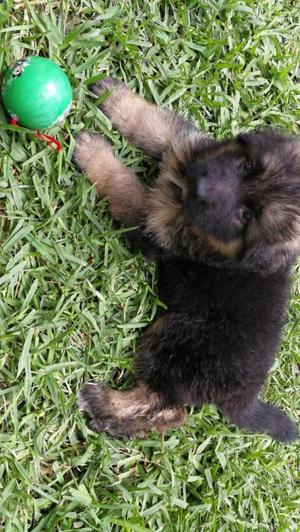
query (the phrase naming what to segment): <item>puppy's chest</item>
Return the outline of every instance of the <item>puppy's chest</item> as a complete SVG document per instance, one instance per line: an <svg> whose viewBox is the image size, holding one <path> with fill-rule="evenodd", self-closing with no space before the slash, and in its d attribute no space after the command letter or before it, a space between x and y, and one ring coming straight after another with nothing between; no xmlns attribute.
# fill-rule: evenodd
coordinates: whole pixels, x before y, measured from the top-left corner
<svg viewBox="0 0 300 532"><path fill-rule="evenodd" d="M231 321L247 320L249 324L253 321L262 320L265 324L267 320L280 321L283 309L285 296L285 288L283 283L278 280L270 282L256 275L245 272L226 270L189 262L175 260L159 264L158 271L158 285L159 297L168 307L168 311L185 311L206 317L226 318Z"/></svg>

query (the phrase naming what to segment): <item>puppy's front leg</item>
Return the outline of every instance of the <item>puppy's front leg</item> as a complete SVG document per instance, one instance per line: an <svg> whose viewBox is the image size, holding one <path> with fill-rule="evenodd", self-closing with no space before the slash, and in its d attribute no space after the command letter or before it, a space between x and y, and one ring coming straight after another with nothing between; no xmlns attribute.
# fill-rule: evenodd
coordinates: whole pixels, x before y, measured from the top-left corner
<svg viewBox="0 0 300 532"><path fill-rule="evenodd" d="M152 156L160 158L165 150L178 143L182 144L198 142L208 137L199 131L194 125L186 120L181 116L170 111L152 104L146 101L141 97L132 93L125 84L109 76L106 78L90 86L91 91L100 96L107 91L111 93L99 106L103 113L110 118L114 127L132 143L141 148L147 153Z"/></svg>
<svg viewBox="0 0 300 532"><path fill-rule="evenodd" d="M144 220L148 189L138 179L135 174L121 164L115 156L111 147L101 136L87 131L81 131L76 138L76 146L73 156L73 160L80 169L86 173L90 181L95 184L98 194L103 197L107 197L112 215L115 219L127 225L138 225Z"/></svg>

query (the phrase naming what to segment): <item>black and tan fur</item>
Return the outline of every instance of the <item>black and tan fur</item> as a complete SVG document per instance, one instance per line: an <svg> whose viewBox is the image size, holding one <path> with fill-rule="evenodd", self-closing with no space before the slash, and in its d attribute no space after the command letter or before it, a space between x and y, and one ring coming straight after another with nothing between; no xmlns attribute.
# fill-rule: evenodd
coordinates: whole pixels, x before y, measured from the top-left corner
<svg viewBox="0 0 300 532"><path fill-rule="evenodd" d="M297 429L293 422L275 406L262 402L257 397L272 364L280 339L288 288L290 266L300 251L300 141L271 130L247 134L222 142L216 142L178 115L150 104L134 94L123 84L109 77L90 88L98 96L110 91L100 109L111 119L115 128L131 142L159 160L159 176L150 189L117 160L110 146L101 136L85 131L81 132L77 138L74 160L95 185L100 196L107 196L113 217L121 223L139 228L129 233L131 242L158 262L158 294L167 307L141 337L134 360L135 387L127 391L116 391L101 383L86 383L79 393L79 407L90 415L97 430L121 437L145 434L153 428L160 431L183 424L186 416L185 406L213 403L237 426L253 432L264 432L281 441L293 441L297 436Z"/></svg>

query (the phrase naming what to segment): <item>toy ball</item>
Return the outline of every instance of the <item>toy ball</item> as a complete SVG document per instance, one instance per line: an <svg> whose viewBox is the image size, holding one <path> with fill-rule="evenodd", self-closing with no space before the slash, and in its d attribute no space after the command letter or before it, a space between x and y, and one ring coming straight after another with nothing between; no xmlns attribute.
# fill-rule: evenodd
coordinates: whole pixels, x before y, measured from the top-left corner
<svg viewBox="0 0 300 532"><path fill-rule="evenodd" d="M70 83L65 73L57 64L46 58L36 56L32 56L16 62L13 67L8 69L4 76L2 91L2 97L5 108L14 121L30 129L34 129L41 130L52 126L63 120L69 112L72 100L72 91Z"/></svg>

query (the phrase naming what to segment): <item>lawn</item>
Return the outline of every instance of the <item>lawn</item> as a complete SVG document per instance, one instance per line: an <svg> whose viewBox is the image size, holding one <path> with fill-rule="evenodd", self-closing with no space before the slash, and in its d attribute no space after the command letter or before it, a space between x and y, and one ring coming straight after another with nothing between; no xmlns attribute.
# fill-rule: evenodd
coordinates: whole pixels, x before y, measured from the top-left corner
<svg viewBox="0 0 300 532"><path fill-rule="evenodd" d="M269 437L244 434L233 427L211 406L192 411L185 427L160 435L153 433L146 439L120 441L96 434L76 407L76 394L82 382L96 377L116 386L125 386L131 377L130 368L137 337L153 317L160 303L155 293L155 266L125 248L121 233L112 226L105 200L97 200L93 189L71 163L75 134L84 127L100 131L109 139L124 162L147 180L155 175L155 164L120 138L96 106L87 88L87 81L97 75L114 74L150 100L189 115L202 128L219 138L271 123L293 133L299 132L299 1L285 0L112 1L80 0L9 0L0 3L0 69L29 53L48 56L65 68L74 89L73 109L63 126L50 130L64 145L58 155L24 131L14 132L0 125L0 394L0 529L6 531L162 531L299 531L300 518L300 443L288 446L272 442ZM286 410L296 421L299 413L300 322L300 267L294 267L287 323L281 350L263 395Z"/></svg>

